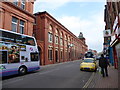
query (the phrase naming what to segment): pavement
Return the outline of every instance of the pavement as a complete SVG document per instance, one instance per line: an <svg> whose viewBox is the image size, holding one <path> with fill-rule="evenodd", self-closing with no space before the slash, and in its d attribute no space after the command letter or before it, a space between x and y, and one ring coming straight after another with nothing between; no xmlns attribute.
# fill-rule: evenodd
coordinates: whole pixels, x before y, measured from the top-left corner
<svg viewBox="0 0 120 90"><path fill-rule="evenodd" d="M88 79L88 82L86 86L84 87L87 88L113 88L111 89L115 88L113 89L118 89L118 69L115 69L114 66L110 66L109 68L108 66L108 75L110 76L106 77L102 77L102 75L99 71L95 72L94 71L91 77L89 81Z"/></svg>

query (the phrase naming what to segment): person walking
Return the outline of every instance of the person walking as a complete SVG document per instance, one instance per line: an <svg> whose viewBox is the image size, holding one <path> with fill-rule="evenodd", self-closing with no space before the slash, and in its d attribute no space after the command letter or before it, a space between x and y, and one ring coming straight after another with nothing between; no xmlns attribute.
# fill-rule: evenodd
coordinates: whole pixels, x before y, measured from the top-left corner
<svg viewBox="0 0 120 90"><path fill-rule="evenodd" d="M108 69L107 71L108 64L110 66L109 62L107 58L106 59L102 53L101 56L99 60L99 65L101 68L101 72L103 77L105 77L105 74L108 78ZM105 71L105 72L104 73L104 71Z"/></svg>

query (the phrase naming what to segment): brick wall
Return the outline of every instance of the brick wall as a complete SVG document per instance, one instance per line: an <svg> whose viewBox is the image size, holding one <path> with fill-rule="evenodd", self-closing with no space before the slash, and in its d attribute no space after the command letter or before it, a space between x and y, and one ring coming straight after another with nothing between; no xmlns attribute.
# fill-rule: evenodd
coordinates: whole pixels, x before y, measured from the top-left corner
<svg viewBox="0 0 120 90"><path fill-rule="evenodd" d="M85 53L86 52L88 47L87 46L85 42L79 39L71 32L65 27L49 14L50 13L45 12L35 13L36 19L36 25L34 25L34 34L37 40L37 42L42 51L41 61L41 65L44 65L58 63L63 62L76 60L80 59L81 56L80 55ZM52 60L49 60L48 55L49 51L47 50L52 50L52 56L51 54ZM48 33L52 34L52 42L49 42L48 37ZM58 43L56 43L55 38L58 37ZM61 46L61 42L62 40L63 44ZM42 46L44 47L41 47Z"/></svg>

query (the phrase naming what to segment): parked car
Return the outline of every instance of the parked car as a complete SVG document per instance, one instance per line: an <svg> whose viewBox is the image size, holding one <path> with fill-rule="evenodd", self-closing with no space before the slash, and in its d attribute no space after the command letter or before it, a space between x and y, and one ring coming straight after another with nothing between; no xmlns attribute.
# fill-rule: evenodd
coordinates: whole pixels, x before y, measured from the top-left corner
<svg viewBox="0 0 120 90"><path fill-rule="evenodd" d="M85 70L92 71L96 71L97 70L97 66L96 61L94 58L84 58L84 59L80 65L80 70Z"/></svg>
<svg viewBox="0 0 120 90"><path fill-rule="evenodd" d="M97 60L99 60L101 56L97 56L96 59Z"/></svg>

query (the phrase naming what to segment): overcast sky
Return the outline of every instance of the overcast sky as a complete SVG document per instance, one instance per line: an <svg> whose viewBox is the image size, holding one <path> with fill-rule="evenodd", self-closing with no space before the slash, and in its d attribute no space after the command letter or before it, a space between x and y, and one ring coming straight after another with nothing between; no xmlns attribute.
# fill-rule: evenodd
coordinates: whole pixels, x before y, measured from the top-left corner
<svg viewBox="0 0 120 90"><path fill-rule="evenodd" d="M39 12L46 11L52 16L56 19L63 25L67 28L77 36L78 36L81 31L86 39L86 42L88 46L89 49L93 49L98 51L98 52L102 51L103 45L103 30L105 29L104 16L104 10L106 2L103 1L105 0L37 0L34 5L34 13Z"/></svg>

